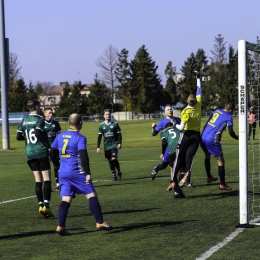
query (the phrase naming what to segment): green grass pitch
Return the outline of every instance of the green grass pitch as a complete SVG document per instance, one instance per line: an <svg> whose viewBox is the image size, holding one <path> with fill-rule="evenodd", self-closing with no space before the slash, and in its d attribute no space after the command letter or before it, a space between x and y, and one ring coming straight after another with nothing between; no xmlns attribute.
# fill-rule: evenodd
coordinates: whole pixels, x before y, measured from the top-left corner
<svg viewBox="0 0 260 260"><path fill-rule="evenodd" d="M97 193L101 204L105 219L115 228L109 232L95 230L95 221L89 211L86 198L82 195L74 199L69 211L67 222L67 229L73 235L66 237L61 237L55 233L57 222L57 211L60 200L58 192L52 192L51 208L56 218L45 219L37 212L38 208L34 190L34 178L26 162L24 143L15 140L16 132L16 126L10 126L10 139L11 149L7 151L0 151L0 259L89 259L197 259L212 247L222 243L224 239L237 230L235 227L239 222L238 142L230 137L226 131L223 136L223 146L226 164L226 181L234 189L230 192L218 190L218 183L207 184L202 150L199 148L195 158L191 179L195 187L194 189L184 188L186 199L173 199L173 192L166 192L170 173L168 168L159 172L154 182L150 178L150 174L154 166L160 163L159 155L161 151L161 145L159 137L151 137L151 125L153 121L124 121L119 123L122 129L123 145L119 156L123 177L121 181L113 182L109 167L102 150L99 156L96 152L97 131L99 122L85 123L81 132L87 136L91 170ZM224 246L219 248L209 259L259 259L259 228L246 229ZM212 157L212 175L217 176L217 161ZM67 128L67 124L61 124L63 131ZM237 118L235 118L235 131L237 132ZM54 177L52 172L53 189L54 187ZM203 118L202 126L206 123Z"/></svg>

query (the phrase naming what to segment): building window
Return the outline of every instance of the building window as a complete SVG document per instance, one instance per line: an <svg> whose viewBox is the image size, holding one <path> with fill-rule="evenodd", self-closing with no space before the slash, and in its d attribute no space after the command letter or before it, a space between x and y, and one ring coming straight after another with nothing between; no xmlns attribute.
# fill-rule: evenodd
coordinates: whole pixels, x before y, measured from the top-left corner
<svg viewBox="0 0 260 260"><path fill-rule="evenodd" d="M50 104L55 104L56 102L56 97L48 97L48 102L52 103Z"/></svg>

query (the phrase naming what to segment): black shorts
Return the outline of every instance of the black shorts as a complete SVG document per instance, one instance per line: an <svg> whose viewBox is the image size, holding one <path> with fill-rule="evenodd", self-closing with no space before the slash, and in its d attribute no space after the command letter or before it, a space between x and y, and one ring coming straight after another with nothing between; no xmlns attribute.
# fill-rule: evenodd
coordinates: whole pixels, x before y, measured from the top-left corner
<svg viewBox="0 0 260 260"><path fill-rule="evenodd" d="M44 157L44 158L28 160L27 162L29 166L32 171L45 171L50 169L50 162L48 157Z"/></svg>
<svg viewBox="0 0 260 260"><path fill-rule="evenodd" d="M105 159L106 157L109 161L112 157L116 157L117 159L118 155L118 149L117 148L113 148L109 150L105 150Z"/></svg>

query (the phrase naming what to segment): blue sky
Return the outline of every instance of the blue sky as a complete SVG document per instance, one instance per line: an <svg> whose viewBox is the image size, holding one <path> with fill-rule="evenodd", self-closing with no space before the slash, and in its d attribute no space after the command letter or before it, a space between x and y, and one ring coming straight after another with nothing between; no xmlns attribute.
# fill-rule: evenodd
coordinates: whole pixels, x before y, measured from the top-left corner
<svg viewBox="0 0 260 260"><path fill-rule="evenodd" d="M162 84L166 84L164 70L169 60L179 70L192 52L196 53L199 48L203 48L209 60L214 44L214 40L218 33L225 38L227 48L231 44L237 51L237 42L242 39L251 42L256 42L256 37L260 35L259 20L260 0L196 0L101 0L5 0L5 20L6 38L9 38L10 52L17 54L20 62L22 76L28 85L30 81L34 84L38 81L58 84L62 81L74 82L80 80L84 83L93 83L95 73L100 74L100 68L96 66L96 61L110 44L120 52L125 47L129 52L129 61L134 58L137 51L141 46L145 45L151 57L159 67L158 72L162 80Z"/></svg>

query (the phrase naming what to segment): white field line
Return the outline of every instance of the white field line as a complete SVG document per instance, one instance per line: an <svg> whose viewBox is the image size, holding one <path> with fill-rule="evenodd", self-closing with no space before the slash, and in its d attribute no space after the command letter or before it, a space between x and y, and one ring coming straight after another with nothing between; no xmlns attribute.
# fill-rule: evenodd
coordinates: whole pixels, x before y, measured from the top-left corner
<svg viewBox="0 0 260 260"><path fill-rule="evenodd" d="M207 259L220 249L226 245L234 239L239 233L243 232L245 228L238 228L223 240L223 241L212 247L198 258L195 260L203 260Z"/></svg>
<svg viewBox="0 0 260 260"><path fill-rule="evenodd" d="M34 198L37 196L35 195L33 196L32 196L21 198L11 200L5 201L0 202L0 206L2 204L14 202L27 199Z"/></svg>

